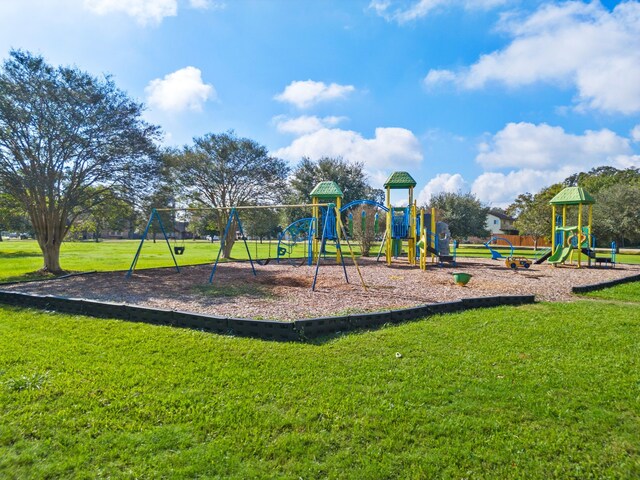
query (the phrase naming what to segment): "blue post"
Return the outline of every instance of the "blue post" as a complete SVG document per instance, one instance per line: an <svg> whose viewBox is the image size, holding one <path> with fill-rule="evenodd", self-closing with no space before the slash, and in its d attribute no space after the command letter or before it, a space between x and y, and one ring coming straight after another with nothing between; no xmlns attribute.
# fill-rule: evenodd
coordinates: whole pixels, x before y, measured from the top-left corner
<svg viewBox="0 0 640 480"><path fill-rule="evenodd" d="M307 249L308 254L307 263L310 267L313 263L313 241L316 229L316 218L311 218L309 224L307 241L308 245L308 251Z"/></svg>
<svg viewBox="0 0 640 480"><path fill-rule="evenodd" d="M611 244L611 267L613 268L616 262L617 243L614 240Z"/></svg>
<svg viewBox="0 0 640 480"><path fill-rule="evenodd" d="M325 215L322 234L321 238L320 251L324 250L324 246L326 241L326 235L328 220L328 215ZM315 289L321 256L319 251L318 255L314 277L312 285L312 291L316 290Z"/></svg>
<svg viewBox="0 0 640 480"><path fill-rule="evenodd" d="M163 234L168 246L177 271L180 272L179 267L171 249L171 247L167 236L162 223L161 218L156 209L154 207L150 216L147 224L143 233L142 238L135 255L129 270L126 275L126 278L130 278L137 264L142 248L147 236L154 217L157 217Z"/></svg>

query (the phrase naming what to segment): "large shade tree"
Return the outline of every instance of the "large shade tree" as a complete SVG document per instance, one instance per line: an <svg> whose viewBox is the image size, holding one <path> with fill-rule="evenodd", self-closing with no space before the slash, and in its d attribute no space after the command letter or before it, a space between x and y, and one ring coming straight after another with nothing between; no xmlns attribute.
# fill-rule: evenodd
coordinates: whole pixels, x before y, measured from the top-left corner
<svg viewBox="0 0 640 480"><path fill-rule="evenodd" d="M97 78L75 68L50 66L43 58L24 51L12 51L0 70L0 186L21 204L28 214L44 257L44 272L62 273L59 257L61 243L76 218L103 200L102 189L132 189L152 171L156 148L154 142L158 137L158 129L141 120L142 106L128 98L109 77Z"/></svg>
<svg viewBox="0 0 640 480"><path fill-rule="evenodd" d="M482 238L489 236L490 233L486 227L486 221L489 210L488 206L481 203L479 199L472 193L441 192L431 197L430 206L436 208L439 214L439 218L448 223L451 233L454 238L464 239L473 236Z"/></svg>
<svg viewBox="0 0 640 480"><path fill-rule="evenodd" d="M360 162L352 162L339 157L324 157L314 160L304 156L294 169L289 180L290 186L288 197L288 203L295 204L307 204L311 203L310 193L320 181L334 181L343 191L342 206L354 200L363 199L373 200L384 203L384 191L371 187L368 182L368 176L364 170L364 164ZM296 208L287 211L287 220L292 221L311 215L309 209Z"/></svg>
<svg viewBox="0 0 640 480"><path fill-rule="evenodd" d="M624 247L626 241L636 245L640 240L640 184L621 184L609 186L600 190L597 195L593 213L593 228L595 233L602 247L615 240L619 246Z"/></svg>
<svg viewBox="0 0 640 480"><path fill-rule="evenodd" d="M287 186L286 181L290 169L285 161L271 156L265 147L250 139L237 137L233 131L219 134L208 134L199 138L195 138L193 146L185 146L180 153L174 153L172 162L180 182L191 194L192 201L204 207L214 207L219 232L224 232L230 213L229 207L272 204L282 201ZM229 230L225 243L223 258L229 258L236 235L235 223Z"/></svg>
<svg viewBox="0 0 640 480"><path fill-rule="evenodd" d="M561 184L555 184L546 188L535 194L528 193L520 194L506 210L507 214L516 217L515 226L521 234L528 235L534 239L534 248L537 248L538 242L541 238L547 238L551 236L552 212L550 201L563 187Z"/></svg>

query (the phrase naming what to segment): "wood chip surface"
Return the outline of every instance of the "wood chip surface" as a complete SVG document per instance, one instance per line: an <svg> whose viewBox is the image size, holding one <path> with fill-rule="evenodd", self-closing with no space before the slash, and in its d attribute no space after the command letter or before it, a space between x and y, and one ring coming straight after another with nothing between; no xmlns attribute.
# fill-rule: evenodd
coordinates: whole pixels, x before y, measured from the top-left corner
<svg viewBox="0 0 640 480"><path fill-rule="evenodd" d="M459 259L456 267L441 267L430 263L426 272L408 265L406 260L398 259L389 267L382 261L378 263L373 259L360 259L358 263L367 288L363 288L355 266L349 259L346 267L349 283L345 283L343 267L328 260L321 262L315 291L310 290L316 266L294 266L288 263L270 263L264 266L255 265L257 275L253 275L249 262L232 262L219 264L212 285L208 283L212 265L182 267L180 273L168 268L136 271L129 280L123 272L106 272L46 281L7 286L3 289L76 298L83 298L232 317L289 321L297 319L387 310L475 297L503 295L535 295L538 301L569 301L577 297L571 293L572 286L587 285L639 274L640 265L618 265L614 268L590 268L554 267L548 264L534 265L528 269L509 270L502 261L485 259ZM455 285L452 272L466 272L473 276L466 287Z"/></svg>

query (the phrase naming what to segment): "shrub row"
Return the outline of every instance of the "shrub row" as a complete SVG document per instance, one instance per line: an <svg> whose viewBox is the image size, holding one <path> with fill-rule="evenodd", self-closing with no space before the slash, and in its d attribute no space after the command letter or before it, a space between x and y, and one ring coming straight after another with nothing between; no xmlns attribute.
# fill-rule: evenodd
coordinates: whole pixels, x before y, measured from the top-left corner
<svg viewBox="0 0 640 480"><path fill-rule="evenodd" d="M360 329L376 328L386 324L395 324L436 314L455 312L475 308L480 308L531 303L535 300L533 295L468 298L457 301L431 304L410 308L372 313L353 314L344 316L305 319L288 322L223 317L179 311L56 296L44 296L18 292L0 290L0 303L11 305L103 318L112 318L136 322L195 329L218 333L280 341L292 341L307 340L327 335Z"/></svg>
<svg viewBox="0 0 640 480"><path fill-rule="evenodd" d="M608 281L589 285L572 287L572 293L585 293L602 289L611 287L616 285L633 282L640 281L640 274Z"/></svg>

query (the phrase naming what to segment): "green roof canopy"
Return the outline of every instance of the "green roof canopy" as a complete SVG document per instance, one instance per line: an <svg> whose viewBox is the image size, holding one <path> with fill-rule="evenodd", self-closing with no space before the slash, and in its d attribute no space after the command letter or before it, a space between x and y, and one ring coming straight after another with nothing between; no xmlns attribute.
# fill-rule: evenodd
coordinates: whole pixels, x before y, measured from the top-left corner
<svg viewBox="0 0 640 480"><path fill-rule="evenodd" d="M390 176L386 181L384 185L385 188L396 189L414 187L418 184L416 182L413 178L409 173L402 171L398 171L391 174Z"/></svg>
<svg viewBox="0 0 640 480"><path fill-rule="evenodd" d="M581 187L566 187L550 200L550 204L555 205L588 205L596 203L595 199L585 190Z"/></svg>
<svg viewBox="0 0 640 480"><path fill-rule="evenodd" d="M311 198L326 199L343 198L343 193L338 185L333 181L322 181L317 184L310 194Z"/></svg>

